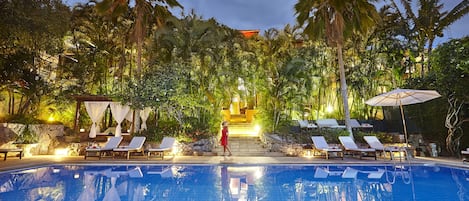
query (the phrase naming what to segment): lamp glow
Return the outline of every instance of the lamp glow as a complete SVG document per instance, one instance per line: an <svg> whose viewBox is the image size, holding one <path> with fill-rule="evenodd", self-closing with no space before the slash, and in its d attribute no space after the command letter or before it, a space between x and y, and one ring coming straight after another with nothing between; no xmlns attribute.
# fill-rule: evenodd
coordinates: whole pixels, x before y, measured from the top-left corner
<svg viewBox="0 0 469 201"><path fill-rule="evenodd" d="M332 113L333 111L333 107L330 105L329 104L326 108L326 112L328 113Z"/></svg>
<svg viewBox="0 0 469 201"><path fill-rule="evenodd" d="M262 129L261 128L260 125L256 125L255 127L255 131L258 132Z"/></svg>
<svg viewBox="0 0 469 201"><path fill-rule="evenodd" d="M67 148L58 148L60 149L55 149L54 155L59 156L67 156L68 154L69 149Z"/></svg>

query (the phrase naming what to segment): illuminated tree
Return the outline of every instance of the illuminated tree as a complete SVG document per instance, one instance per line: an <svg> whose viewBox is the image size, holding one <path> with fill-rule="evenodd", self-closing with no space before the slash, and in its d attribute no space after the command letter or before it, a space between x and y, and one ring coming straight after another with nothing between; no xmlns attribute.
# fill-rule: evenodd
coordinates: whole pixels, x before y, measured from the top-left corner
<svg viewBox="0 0 469 201"><path fill-rule="evenodd" d="M311 39L317 40L325 37L327 42L330 46L335 47L337 51L338 65L340 76L340 85L345 117L345 121L347 129L352 136L350 124L350 113L348 101L348 95L343 57L343 47L346 40L354 33L361 33L366 34L375 24L378 18L378 14L373 4L370 3L366 0L349 1L337 0L299 0L295 7L298 22L301 26L305 25L304 32L311 37Z"/></svg>

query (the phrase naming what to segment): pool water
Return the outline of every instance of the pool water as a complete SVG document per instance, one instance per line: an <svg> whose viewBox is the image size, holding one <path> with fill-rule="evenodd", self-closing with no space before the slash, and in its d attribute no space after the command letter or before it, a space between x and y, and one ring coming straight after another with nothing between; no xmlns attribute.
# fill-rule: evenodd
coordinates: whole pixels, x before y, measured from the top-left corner
<svg viewBox="0 0 469 201"><path fill-rule="evenodd" d="M331 200L349 200L353 201L370 200L391 200L395 201L416 200L422 201L437 200L469 200L469 170L435 165L375 165L371 166L345 165L308 165L139 165L125 166L55 165L0 173L0 201L23 200L74 200L89 201L100 200L117 201L121 200L140 201L154 200L197 201L248 200L252 201L261 200L268 201L273 200L288 201Z"/></svg>

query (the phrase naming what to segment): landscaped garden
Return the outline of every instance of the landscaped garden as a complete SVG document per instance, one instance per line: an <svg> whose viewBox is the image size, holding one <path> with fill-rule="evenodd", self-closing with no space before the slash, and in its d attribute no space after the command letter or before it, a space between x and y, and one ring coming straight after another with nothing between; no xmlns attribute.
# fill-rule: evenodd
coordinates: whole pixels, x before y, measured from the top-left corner
<svg viewBox="0 0 469 201"><path fill-rule="evenodd" d="M376 135L385 142L393 143L393 133L403 134L400 107L373 107L364 102L379 94L398 88L437 90L442 97L426 103L404 106L409 136L419 136L417 143L436 143L441 149L441 155L459 156L461 150L469 146L469 137L463 134L469 130L469 37L450 40L437 46L433 43L451 23L467 14L469 5L461 4L458 9L447 12L437 5L419 7L418 12L410 10L399 11L394 3L377 10L367 2L360 5L337 7L335 18L328 19L331 9L308 4L306 0L299 0L295 7L299 24L287 25L282 29L271 29L250 36L219 23L214 19L204 19L196 13L185 13L177 17L168 11L168 7L181 7L177 1L135 1L141 3L129 4L125 1L98 1L71 7L59 1L33 1L19 0L0 2L0 126L0 146L4 147L19 144L48 144L35 146L36 154L52 154L58 149L71 146L78 147L91 141L88 136L93 123L90 113L83 105L84 101L108 100L130 106L130 112L118 123L108 107L97 120L98 132L104 132L107 128L116 127L132 136L145 136L149 143L157 143L165 136L172 136L187 144L201 140L217 138L224 118L222 111L232 109L235 101L241 111L256 111L252 122L260 127L261 134L274 134L301 144L308 144L310 135L325 135L333 141L340 135L362 136L366 133L351 129L350 119L357 119L375 126L365 134ZM346 126L346 130L304 130L299 128L297 120L314 121L327 118L338 119ZM149 110L144 121L141 111ZM318 17L310 17L312 7ZM146 122L146 129L142 128L142 122Z"/></svg>

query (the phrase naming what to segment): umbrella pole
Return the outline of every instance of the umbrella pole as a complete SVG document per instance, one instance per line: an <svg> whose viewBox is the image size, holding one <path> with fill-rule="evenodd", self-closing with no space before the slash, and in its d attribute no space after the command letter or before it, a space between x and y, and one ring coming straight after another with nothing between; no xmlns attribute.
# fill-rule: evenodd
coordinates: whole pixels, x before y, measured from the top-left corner
<svg viewBox="0 0 469 201"><path fill-rule="evenodd" d="M405 138L406 147L408 147L408 139L407 134L406 123L404 113L402 104L400 102L400 107L401 117L402 119L404 132Z"/></svg>

